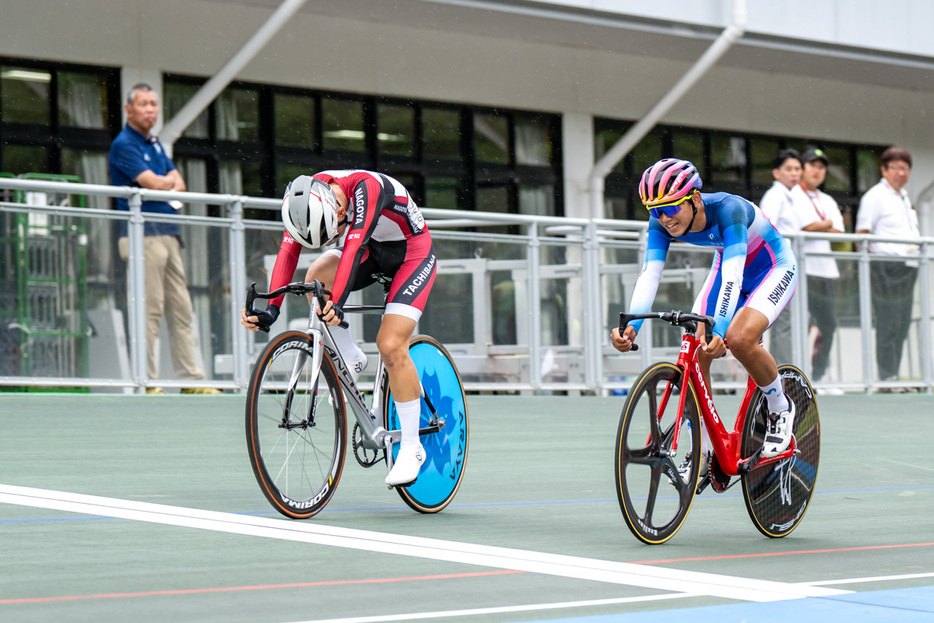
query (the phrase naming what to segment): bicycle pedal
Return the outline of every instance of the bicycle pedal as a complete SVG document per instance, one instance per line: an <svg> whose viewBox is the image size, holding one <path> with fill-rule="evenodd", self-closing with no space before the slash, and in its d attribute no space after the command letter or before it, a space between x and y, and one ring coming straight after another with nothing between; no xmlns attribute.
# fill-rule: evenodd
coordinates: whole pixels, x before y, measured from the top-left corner
<svg viewBox="0 0 934 623"><path fill-rule="evenodd" d="M698 485L695 494L698 495L702 493L712 482L709 473L703 476L698 483Z"/></svg>

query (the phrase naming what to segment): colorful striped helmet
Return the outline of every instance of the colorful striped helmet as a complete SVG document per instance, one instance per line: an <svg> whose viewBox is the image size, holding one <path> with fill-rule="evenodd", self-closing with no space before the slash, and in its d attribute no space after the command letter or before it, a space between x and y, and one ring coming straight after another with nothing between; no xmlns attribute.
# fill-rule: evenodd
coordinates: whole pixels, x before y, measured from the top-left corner
<svg viewBox="0 0 934 623"><path fill-rule="evenodd" d="M702 181L696 167L689 161L672 158L666 158L657 162L645 170L639 184L639 193L643 204L648 208L659 208L678 204L685 200L695 190L699 190L702 186Z"/></svg>

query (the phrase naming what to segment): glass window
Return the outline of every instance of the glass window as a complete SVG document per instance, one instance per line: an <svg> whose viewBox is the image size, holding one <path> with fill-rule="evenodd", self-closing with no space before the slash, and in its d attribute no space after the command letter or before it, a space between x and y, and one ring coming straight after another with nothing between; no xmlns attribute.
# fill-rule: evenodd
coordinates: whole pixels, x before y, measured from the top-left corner
<svg viewBox="0 0 934 623"><path fill-rule="evenodd" d="M23 123L45 125L50 125L50 86L52 75L49 71L11 66L1 66L0 71L0 113L4 122Z"/></svg>
<svg viewBox="0 0 934 623"><path fill-rule="evenodd" d="M846 148L836 147L829 147L824 149L829 162L827 173L823 187L827 191L842 191L846 192L852 190L850 158L850 150Z"/></svg>
<svg viewBox="0 0 934 623"><path fill-rule="evenodd" d="M109 184L108 152L65 148L62 152L62 174L78 176L85 184ZM98 205L88 207L95 207L106 208L109 202L108 198L92 195L88 195L88 201Z"/></svg>
<svg viewBox="0 0 934 623"><path fill-rule="evenodd" d="M325 151L331 150L361 152L365 152L365 134L363 110L363 103L359 101L330 98L322 98L321 102L323 121L323 147Z"/></svg>
<svg viewBox="0 0 934 623"><path fill-rule="evenodd" d="M468 303L474 298L472 274L445 274L443 279L436 279L419 323L419 332L433 336L446 344L467 343L474 343L473 307Z"/></svg>
<svg viewBox="0 0 934 623"><path fill-rule="evenodd" d="M672 142L672 153L673 157L691 161L697 168L702 168L704 161L704 143L702 134L698 132L690 132L676 131L671 134Z"/></svg>
<svg viewBox="0 0 934 623"><path fill-rule="evenodd" d="M595 133L595 159L598 160L602 158L619 140L623 136L625 131L631 124L619 122L613 122L613 127L596 128ZM627 159L623 158L614 166L613 173L625 173L624 164Z"/></svg>
<svg viewBox="0 0 934 623"><path fill-rule="evenodd" d="M49 156L47 147L16 145L3 145L2 160L2 170L17 175L30 172L51 173L49 166Z"/></svg>
<svg viewBox="0 0 934 623"><path fill-rule="evenodd" d="M626 197L612 196L606 196L604 200L604 212L606 218L622 220L636 220L647 221L649 217L649 211L643 208L641 203L636 203L640 209L634 209Z"/></svg>
<svg viewBox="0 0 934 623"><path fill-rule="evenodd" d="M751 181L753 185L771 186L774 179L772 173L774 158L780 150L780 145L777 140L761 139L750 139L750 148L752 164L752 177Z"/></svg>
<svg viewBox="0 0 934 623"><path fill-rule="evenodd" d="M274 97L275 119L275 143L282 145L314 149L315 100L309 96L276 93Z"/></svg>
<svg viewBox="0 0 934 623"><path fill-rule="evenodd" d="M508 120L505 116L489 113L474 113L474 145L476 161L484 163L503 164L509 164L509 143Z"/></svg>
<svg viewBox="0 0 934 623"><path fill-rule="evenodd" d="M880 164L880 159L881 153L874 150L866 149L860 149L856 151L857 163L857 191L860 195L864 193L881 179Z"/></svg>
<svg viewBox="0 0 934 623"><path fill-rule="evenodd" d="M166 82L164 87L165 91L163 98L163 112L162 119L163 123L168 120L173 118L196 93L200 89L199 85ZM208 139L209 135L208 109L205 109L182 133L182 137Z"/></svg>
<svg viewBox="0 0 934 623"><path fill-rule="evenodd" d="M550 125L547 119L541 117L517 114L515 118L515 143L516 163L522 165L539 165L546 166L550 165L552 153L550 131Z"/></svg>
<svg viewBox="0 0 934 623"><path fill-rule="evenodd" d="M223 161L219 164L219 192L223 194L229 194L253 196L263 196L262 190L261 167L260 162L247 162Z"/></svg>
<svg viewBox="0 0 934 623"><path fill-rule="evenodd" d="M410 106L380 103L377 109L377 142L380 155L414 156L415 134L415 109Z"/></svg>
<svg viewBox="0 0 934 623"><path fill-rule="evenodd" d="M478 181L478 186L476 191L477 199L476 209L479 211L505 213L509 213L509 197L508 192L505 186L497 184L482 185Z"/></svg>
<svg viewBox="0 0 934 623"><path fill-rule="evenodd" d="M218 98L215 103L216 125L217 138L222 140L259 141L259 94L258 90L233 87L225 90Z"/></svg>
<svg viewBox="0 0 934 623"><path fill-rule="evenodd" d="M663 157L662 146L662 135L659 130L655 130L644 137L634 148L631 153L633 168L634 183L637 184L640 179L643 171Z"/></svg>
<svg viewBox="0 0 934 623"><path fill-rule="evenodd" d="M61 126L103 129L107 127L108 108L107 103L107 85L105 76L86 73L63 72L58 73L58 82L57 86L59 101L58 119Z"/></svg>
<svg viewBox="0 0 934 623"><path fill-rule="evenodd" d="M442 177L428 176L425 181L425 207L435 209L458 209L459 205L458 198L462 191L462 180L452 177Z"/></svg>
<svg viewBox="0 0 934 623"><path fill-rule="evenodd" d="M728 184L732 186L745 183L745 172L747 165L745 146L745 138L725 135L711 135L710 140L711 162L710 181L713 187L722 184Z"/></svg>
<svg viewBox="0 0 934 623"><path fill-rule="evenodd" d="M554 188L550 185L532 186L534 185L520 185L518 193L519 205L519 213L540 216L555 216Z"/></svg>
<svg viewBox="0 0 934 623"><path fill-rule="evenodd" d="M422 136L425 159L454 159L459 160L461 156L460 139L460 113L456 110L431 108L425 107L422 111Z"/></svg>
<svg viewBox="0 0 934 623"><path fill-rule="evenodd" d="M276 196L279 197L283 196L287 185L296 178L301 175L307 175L316 173L318 171L311 171L308 167L300 165L282 164L276 165Z"/></svg>

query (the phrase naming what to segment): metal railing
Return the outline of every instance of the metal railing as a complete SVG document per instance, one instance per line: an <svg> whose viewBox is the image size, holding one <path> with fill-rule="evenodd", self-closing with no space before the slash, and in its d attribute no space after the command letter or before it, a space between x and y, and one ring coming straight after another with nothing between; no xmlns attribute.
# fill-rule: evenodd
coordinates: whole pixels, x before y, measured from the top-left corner
<svg viewBox="0 0 934 623"><path fill-rule="evenodd" d="M625 392L637 372L657 358L669 356L676 341L662 329L642 332L642 351L624 356L610 348L608 334L616 321L616 312L628 307L628 296L641 267L646 237L646 222L581 219L423 209L439 256L439 276L422 323L441 331L462 372L467 390ZM239 315L248 282L262 280L263 268L275 254L282 228L280 222L244 218L245 209L279 210L280 200L231 195L170 192L111 186L0 178L0 189L33 193L61 193L128 200L130 211L46 205L36 201L0 201L0 220L18 214L88 220L89 227L112 228L115 221L127 220L129 248L125 310L126 354L128 372L102 374L110 349L92 358L88 376L0 374L0 386L78 387L106 391L140 391L156 385L171 388L207 385L237 392L246 390L252 363L264 340L240 327ZM207 379L199 383L147 377L146 326L143 251L144 226L147 221L179 223L210 244L185 250L189 259L204 267L214 286L188 282L192 291L223 293L195 296ZM839 295L852 310L834 338L833 374L823 386L869 392L881 386L910 387L929 393L934 385L931 356L931 244L934 239L920 240L919 273L913 301L912 327L899 383L883 383L875 378L869 265L887 259L866 252L867 240L901 242L874 236L835 234L832 242L859 242L860 251L834 251L828 255L850 269ZM672 249L655 310L690 305L709 268L711 250L675 244ZM791 237L800 263L798 293L791 302L793 360L810 373L805 241L825 237L803 232ZM222 216L168 215L141 212L142 200L180 200L192 206L219 206ZM714 364L718 388L741 388L745 376L728 360ZM110 294L90 300L88 313L123 307L120 294ZM123 278L115 274L99 278L99 292L121 291ZM14 327L0 304L0 331L22 331L24 327ZM16 292L15 271L5 270L3 292ZM371 351L375 347L360 323L355 334ZM89 249L89 253L114 254L113 248ZM9 244L27 244L12 231ZM450 284L463 284L453 295L444 289ZM122 347L118 340L111 345L118 352Z"/></svg>

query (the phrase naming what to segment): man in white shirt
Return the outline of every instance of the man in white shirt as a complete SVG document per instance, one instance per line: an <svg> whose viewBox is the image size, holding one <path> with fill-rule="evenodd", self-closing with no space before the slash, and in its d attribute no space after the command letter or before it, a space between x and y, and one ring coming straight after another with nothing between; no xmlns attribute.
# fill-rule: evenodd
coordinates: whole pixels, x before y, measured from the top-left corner
<svg viewBox="0 0 934 623"><path fill-rule="evenodd" d="M796 225L797 220L793 218L794 206L793 192L799 193L798 184L802 170L800 154L795 149L785 149L778 152L773 161L773 184L765 193L759 203L759 207L776 229L784 236L799 229ZM779 316L769 329L770 341L769 350L778 364L791 362L791 312L786 308Z"/></svg>
<svg viewBox="0 0 934 623"><path fill-rule="evenodd" d="M900 261L871 261L872 300L876 330L876 357L879 379L883 381L897 381L904 343L910 326L915 282L919 265L917 259L909 259L918 255L918 245L893 242L869 242L869 253L907 258ZM909 179L912 162L911 154L903 148L891 147L882 152L880 169L883 179L865 193L860 202L856 223L856 233L865 233L909 241L918 240L920 236L917 214L904 188Z"/></svg>
<svg viewBox="0 0 934 623"><path fill-rule="evenodd" d="M819 335L812 354L812 378L818 383L827 371L831 349L837 324L836 299L836 284L840 275L835 258L815 255L831 252L830 240L809 240L804 243L804 263L807 280L808 308L811 322L817 327ZM836 201L818 188L825 181L829 160L822 149L810 149L802 155L803 167L799 185L802 192L793 194L795 220L797 228L803 231L819 233L844 233L843 218Z"/></svg>

